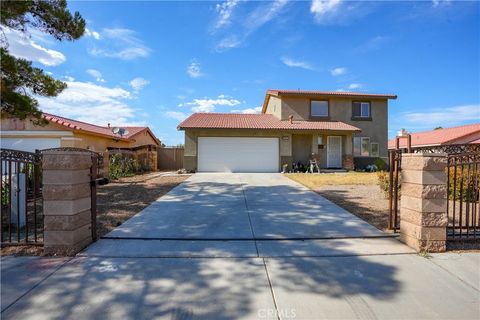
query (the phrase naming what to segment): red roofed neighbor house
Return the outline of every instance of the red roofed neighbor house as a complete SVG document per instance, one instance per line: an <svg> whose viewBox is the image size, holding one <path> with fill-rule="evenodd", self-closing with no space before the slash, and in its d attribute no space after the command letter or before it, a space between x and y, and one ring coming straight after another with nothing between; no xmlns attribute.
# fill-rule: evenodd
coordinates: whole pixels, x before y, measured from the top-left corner
<svg viewBox="0 0 480 320"><path fill-rule="evenodd" d="M148 127L132 126L124 127L128 132L128 134L120 135L113 132L114 126L100 126L46 113L43 113L42 117L49 122L45 125L36 125L32 119L21 120L5 117L1 118L1 129L0 133L1 141L1 148L20 150L32 152L36 150L64 147L73 147L87 149L98 152L104 152L107 150L127 149L133 151L138 160L145 166L152 170L157 170L157 162L156 149L162 144Z"/></svg>
<svg viewBox="0 0 480 320"><path fill-rule="evenodd" d="M472 124L448 128L445 128L422 132L414 133L411 134L411 141L412 147L445 145L456 144L480 144L480 122ZM400 148L404 148L408 145L406 139L400 139L399 144ZM388 145L389 149L395 149L395 139L390 140Z"/></svg>
<svg viewBox="0 0 480 320"><path fill-rule="evenodd" d="M285 163L290 169L294 163L308 164L310 159L316 158L321 168L343 168L348 169L361 168L373 163L380 158L385 160L389 157L387 151L388 99L396 99L396 95L347 92L280 90L267 90L261 114L209 113L195 113L178 125L178 130L185 130L185 142L184 165L187 170L204 171L249 172L278 172Z"/></svg>

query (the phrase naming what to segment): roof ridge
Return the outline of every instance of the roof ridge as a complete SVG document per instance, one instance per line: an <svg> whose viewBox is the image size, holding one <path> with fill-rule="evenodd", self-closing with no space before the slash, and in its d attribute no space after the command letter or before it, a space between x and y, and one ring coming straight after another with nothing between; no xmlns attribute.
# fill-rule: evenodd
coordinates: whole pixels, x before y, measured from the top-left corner
<svg viewBox="0 0 480 320"><path fill-rule="evenodd" d="M461 128L470 126L474 126L476 125L480 126L480 122L478 123L474 123L468 124L452 127L443 128L443 127L438 129L434 129L422 131L411 133L411 135L426 133L432 132L435 131L450 130L458 129Z"/></svg>

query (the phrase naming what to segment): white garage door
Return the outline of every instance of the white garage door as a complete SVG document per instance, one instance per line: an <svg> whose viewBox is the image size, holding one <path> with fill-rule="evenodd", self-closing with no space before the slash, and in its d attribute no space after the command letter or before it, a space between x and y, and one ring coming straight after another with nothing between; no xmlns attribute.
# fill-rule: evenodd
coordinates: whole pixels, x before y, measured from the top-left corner
<svg viewBox="0 0 480 320"><path fill-rule="evenodd" d="M28 139L22 138L1 138L1 143L0 141L1 148L19 150L24 151L33 152L37 149L39 150L51 148L55 148L60 147L61 142L59 138L26 138Z"/></svg>
<svg viewBox="0 0 480 320"><path fill-rule="evenodd" d="M203 172L279 172L279 142L278 138L260 138L238 137L198 137L198 171Z"/></svg>

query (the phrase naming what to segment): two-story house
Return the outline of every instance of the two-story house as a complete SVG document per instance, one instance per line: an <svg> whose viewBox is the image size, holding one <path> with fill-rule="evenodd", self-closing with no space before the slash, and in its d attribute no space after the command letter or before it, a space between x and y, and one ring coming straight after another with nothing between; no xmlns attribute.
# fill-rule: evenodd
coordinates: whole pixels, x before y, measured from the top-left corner
<svg viewBox="0 0 480 320"><path fill-rule="evenodd" d="M184 167L188 170L230 172L279 172L285 163L290 169L293 163L308 164L310 159L317 158L321 168L342 168L347 169L362 168L379 158L388 159L388 99L396 99L396 95L344 92L302 91L292 90L267 90L261 114L207 113L195 113L183 121L177 128L185 131Z"/></svg>

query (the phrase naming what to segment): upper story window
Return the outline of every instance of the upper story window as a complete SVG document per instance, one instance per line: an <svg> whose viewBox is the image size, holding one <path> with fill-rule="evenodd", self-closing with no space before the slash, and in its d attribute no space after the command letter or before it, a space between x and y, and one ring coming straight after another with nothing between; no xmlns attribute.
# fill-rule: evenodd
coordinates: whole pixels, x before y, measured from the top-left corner
<svg viewBox="0 0 480 320"><path fill-rule="evenodd" d="M310 113L311 117L328 117L329 115L329 102L327 101L313 100L312 99L310 109Z"/></svg>
<svg viewBox="0 0 480 320"><path fill-rule="evenodd" d="M371 118L371 113L370 102L353 102L352 117L355 118Z"/></svg>

